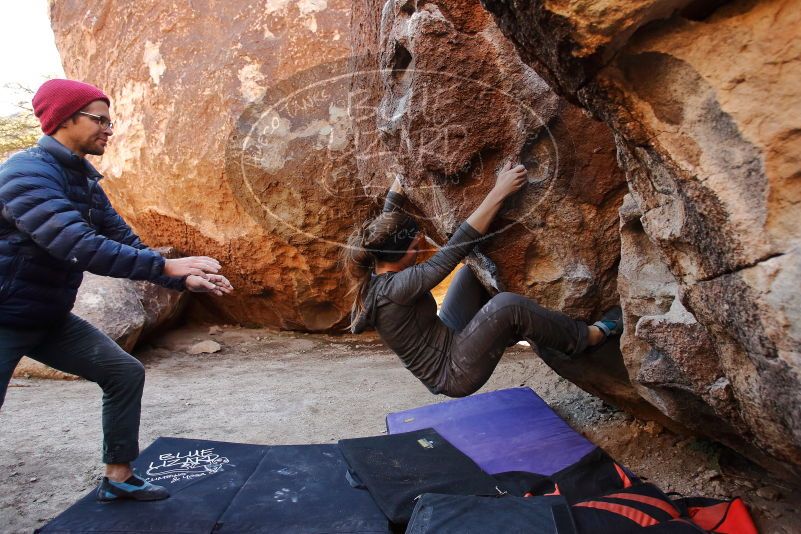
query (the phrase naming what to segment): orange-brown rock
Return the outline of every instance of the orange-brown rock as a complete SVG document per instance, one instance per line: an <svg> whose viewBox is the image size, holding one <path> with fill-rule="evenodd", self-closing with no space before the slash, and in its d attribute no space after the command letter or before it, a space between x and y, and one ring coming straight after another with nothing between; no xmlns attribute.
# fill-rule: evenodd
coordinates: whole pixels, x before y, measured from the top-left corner
<svg viewBox="0 0 801 534"><path fill-rule="evenodd" d="M628 371L639 391L670 418L731 446L766 465L778 463L798 475L801 471L801 245L798 205L801 201L801 41L798 37L801 3L797 0L715 2L656 0L582 3L562 1L509 2L482 0L521 54L559 93L589 110L613 128L632 196L625 207L620 287L628 329L623 341Z"/></svg>
<svg viewBox="0 0 801 534"><path fill-rule="evenodd" d="M201 299L206 315L218 320L253 323L291 329L327 330L342 322L349 312L337 262L339 246L363 205L339 191L350 178L349 132L341 127L342 105L303 109L281 123L284 141L257 139L262 158L251 160L236 136L257 126L269 107L279 99L275 83L347 55L350 9L347 0L264 0L259 2L189 3L79 1L67 0L51 4L51 19L67 76L96 84L110 95L116 128L108 150L97 165L105 175L104 186L116 208L149 245L172 245L188 254L218 257L237 291L230 297Z"/></svg>
<svg viewBox="0 0 801 534"><path fill-rule="evenodd" d="M608 127L590 118L583 110L558 97L534 71L526 66L477 0L424 1L354 2L353 67L353 90L366 104L357 116L359 177L373 193L385 188L396 172L401 175L413 207L434 240L441 245L481 201L493 184L498 170L506 161L523 162L529 168L528 185L505 205L491 230L491 237L479 244L479 250L496 265L474 257L468 262L489 286L524 294L545 305L585 320L596 319L604 310L619 302L616 286L620 247L618 212L626 188L624 174L617 165L614 139ZM645 417L659 417L659 412L641 398L631 384L619 352L611 345L608 350L577 362L551 352L542 355L558 372L590 391Z"/></svg>

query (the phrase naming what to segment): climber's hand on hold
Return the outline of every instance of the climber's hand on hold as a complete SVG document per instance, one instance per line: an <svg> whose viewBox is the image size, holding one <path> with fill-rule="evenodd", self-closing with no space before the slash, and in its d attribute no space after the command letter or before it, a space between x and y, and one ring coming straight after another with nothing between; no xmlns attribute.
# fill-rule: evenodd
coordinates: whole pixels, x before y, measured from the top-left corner
<svg viewBox="0 0 801 534"><path fill-rule="evenodd" d="M526 182L527 170L524 165L520 164L514 165L510 162L503 166L497 177L495 185L492 192L504 199L518 191Z"/></svg>
<svg viewBox="0 0 801 534"><path fill-rule="evenodd" d="M467 221L474 229L483 234L487 232L492 221L499 211L502 204L505 199L521 189L526 182L526 168L522 165L513 165L511 162L504 165L499 172L494 186L476 210L468 217Z"/></svg>

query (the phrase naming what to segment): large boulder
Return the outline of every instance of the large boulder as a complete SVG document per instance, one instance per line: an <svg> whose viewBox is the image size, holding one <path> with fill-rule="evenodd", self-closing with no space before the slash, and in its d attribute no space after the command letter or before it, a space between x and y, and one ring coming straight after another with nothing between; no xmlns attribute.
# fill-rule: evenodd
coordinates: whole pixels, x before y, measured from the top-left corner
<svg viewBox="0 0 801 534"><path fill-rule="evenodd" d="M280 328L322 331L340 326L350 312L337 263L340 246L365 203L351 195L340 194L342 183L352 179L349 132L341 128L342 106L326 106L324 117L312 116L300 105L297 115L281 110L279 137L244 136L260 126L275 102L303 85L275 88L278 81L287 80L347 55L350 8L346 0L285 0L256 4L242 0L218 3L212 8L185 2L173 4L153 0L122 2L68 0L51 4L51 20L67 76L92 82L109 94L116 128L108 150L97 164L106 177L103 184L116 208L149 245L169 244L191 255L209 255L220 259L237 292L225 298L203 297L197 309L216 320L261 324ZM252 158L253 144L245 148L245 138L256 141L257 158Z"/></svg>
<svg viewBox="0 0 801 534"><path fill-rule="evenodd" d="M441 245L481 201L494 183L498 169L507 161L522 162L529 168L528 185L505 205L491 229L490 237L479 244L480 255L470 258L469 263L491 289L512 291L532 297L542 304L587 321L596 319L604 310L618 303L617 270L620 257L619 208L626 190L625 176L617 164L613 132L576 106L557 96L531 68L525 65L478 0L423 1L354 2L353 65L352 90L365 104L356 115L360 178L369 191L382 193L396 173L401 175L415 213L422 219L430 236ZM551 367L588 390L643 417L660 418L660 414L633 389L619 352L613 350L577 361L552 353L542 353Z"/></svg>
<svg viewBox="0 0 801 534"><path fill-rule="evenodd" d="M131 352L137 343L170 327L179 319L187 304L189 293L171 290L148 282L98 276L90 273L85 273L72 313L86 320L108 336L127 352ZM61 378L72 378L72 376L25 357L20 362L14 372L15 377ZM175 250L161 247L158 251L165 257L169 258L178 256Z"/></svg>
<svg viewBox="0 0 801 534"><path fill-rule="evenodd" d="M639 2L517 2L482 0L525 60L563 96L589 110L612 128L632 195L625 208L620 286L628 330L622 344L629 374L639 391L670 418L729 445L763 463L801 474L801 234L798 211L801 200L801 93L799 89L801 0L710 2L683 0L651 0Z"/></svg>

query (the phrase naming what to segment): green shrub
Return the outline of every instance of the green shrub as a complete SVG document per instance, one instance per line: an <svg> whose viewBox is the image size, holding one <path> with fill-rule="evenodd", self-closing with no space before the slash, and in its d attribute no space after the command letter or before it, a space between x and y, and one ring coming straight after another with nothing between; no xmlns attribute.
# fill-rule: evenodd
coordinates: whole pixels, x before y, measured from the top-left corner
<svg viewBox="0 0 801 534"><path fill-rule="evenodd" d="M33 146L41 135L38 120L30 113L23 112L13 115L0 117L0 158L5 159L13 153L26 148Z"/></svg>

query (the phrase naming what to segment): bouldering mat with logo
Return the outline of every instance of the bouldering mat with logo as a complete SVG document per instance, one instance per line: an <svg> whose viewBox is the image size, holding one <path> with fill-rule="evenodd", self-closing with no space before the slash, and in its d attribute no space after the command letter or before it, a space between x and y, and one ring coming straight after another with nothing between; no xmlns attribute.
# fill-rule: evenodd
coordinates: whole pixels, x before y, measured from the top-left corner
<svg viewBox="0 0 801 534"><path fill-rule="evenodd" d="M44 533L180 533L245 532L236 525L259 524L262 532L340 532L359 533L388 532L388 521L367 494L351 487L346 478L346 465L335 445L269 446L174 438L159 438L142 452L134 464L137 473L152 482L166 487L172 495L166 500L151 502L120 501L103 504L96 502L94 490L38 531ZM326 483L325 494L318 494L322 483Z"/></svg>

